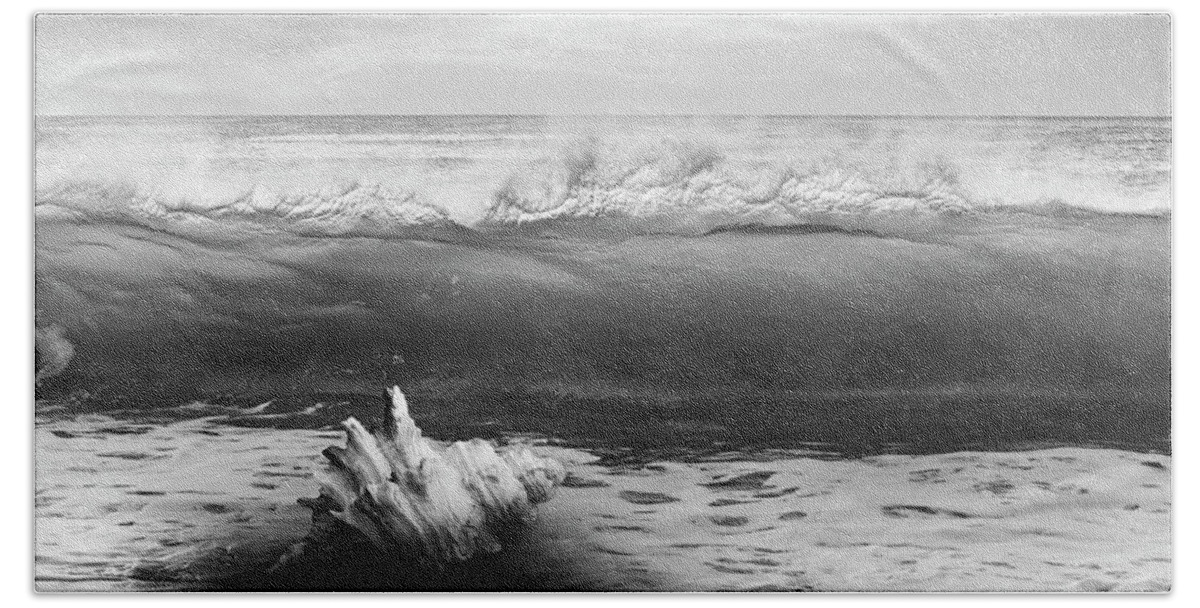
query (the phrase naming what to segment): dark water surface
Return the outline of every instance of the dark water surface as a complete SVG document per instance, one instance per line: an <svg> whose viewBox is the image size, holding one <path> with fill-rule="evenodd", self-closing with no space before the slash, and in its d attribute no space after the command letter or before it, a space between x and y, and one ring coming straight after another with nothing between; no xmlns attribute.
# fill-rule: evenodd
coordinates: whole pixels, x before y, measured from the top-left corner
<svg viewBox="0 0 1200 608"><path fill-rule="evenodd" d="M244 408L272 402L240 424L321 426L375 407L379 386L395 381L410 393L423 426L440 437L532 431L584 443L669 447L675 444L784 447L812 441L872 452L893 444L919 451L1032 443L1107 443L1163 449L1169 441L1169 224L1155 219L1106 218L1086 221L1036 221L1009 226L971 219L948 220L958 231L949 238L917 240L837 233L796 235L729 232L701 237L653 236L597 241L477 236L460 243L405 240L272 237L245 244L201 243L130 226L40 225L38 313L64 328L75 352L67 370L43 382L38 395L60 401L76 394L70 410L157 413L194 401ZM171 416L212 413L204 408L184 408Z"/></svg>

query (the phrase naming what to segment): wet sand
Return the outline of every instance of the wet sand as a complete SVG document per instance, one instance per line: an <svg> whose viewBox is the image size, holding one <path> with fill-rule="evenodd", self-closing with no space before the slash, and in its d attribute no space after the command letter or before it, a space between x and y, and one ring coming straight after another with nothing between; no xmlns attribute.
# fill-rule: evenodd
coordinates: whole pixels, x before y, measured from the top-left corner
<svg viewBox="0 0 1200 608"><path fill-rule="evenodd" d="M705 591L1167 591L1172 579L1170 456L1114 450L1077 448L833 459L795 453L753 458L744 454L717 455L704 461L618 464L589 453L541 443L535 449L564 461L570 473L564 488L544 506L527 540L489 561L520 566L504 572L506 589ZM220 590L225 579L261 571L308 530L309 512L295 500L317 495L314 472L325 465L319 451L344 439L339 431L234 428L203 419L151 427L92 416L36 425L36 588L40 591ZM484 576L450 588L494 589L498 579ZM379 581L375 588L391 588L393 581Z"/></svg>

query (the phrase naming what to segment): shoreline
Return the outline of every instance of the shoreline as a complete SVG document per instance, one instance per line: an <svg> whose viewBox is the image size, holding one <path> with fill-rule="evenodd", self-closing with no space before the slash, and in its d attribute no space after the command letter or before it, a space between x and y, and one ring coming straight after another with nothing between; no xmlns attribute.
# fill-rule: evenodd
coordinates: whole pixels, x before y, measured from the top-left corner
<svg viewBox="0 0 1200 608"><path fill-rule="evenodd" d="M1015 452L966 452L917 456L888 455L836 460L796 456L772 459L608 464L594 454L542 444L534 449L563 461L571 474L552 500L542 506L525 542L492 558L473 581L456 580L446 589L485 590L503 582L508 589L696 591L1168 591L1172 577L1170 456L1091 448L1061 448ZM36 425L37 474L35 588L40 592L174 590L246 590L246 583L222 589L219 582L267 563L308 531L309 513L295 499L316 496L315 470L324 466L320 450L344 442L341 431L279 430L216 426L204 420L97 433L104 423L88 418ZM393 588L377 580L375 589Z"/></svg>

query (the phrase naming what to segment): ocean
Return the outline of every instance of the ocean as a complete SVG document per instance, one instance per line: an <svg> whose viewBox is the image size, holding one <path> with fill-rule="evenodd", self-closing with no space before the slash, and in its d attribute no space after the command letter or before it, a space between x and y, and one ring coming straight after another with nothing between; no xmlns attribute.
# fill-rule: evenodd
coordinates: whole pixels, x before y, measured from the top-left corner
<svg viewBox="0 0 1200 608"><path fill-rule="evenodd" d="M1169 453L1171 392L1171 122L1169 118L334 116L156 117L41 117L36 118L35 275L39 421L98 415L148 424L217 415L229 425L285 429L324 429L351 415L377 419L383 386L402 385L421 427L437 438L536 436L620 458L689 457L704 453L805 449L841 456L1091 446Z"/></svg>

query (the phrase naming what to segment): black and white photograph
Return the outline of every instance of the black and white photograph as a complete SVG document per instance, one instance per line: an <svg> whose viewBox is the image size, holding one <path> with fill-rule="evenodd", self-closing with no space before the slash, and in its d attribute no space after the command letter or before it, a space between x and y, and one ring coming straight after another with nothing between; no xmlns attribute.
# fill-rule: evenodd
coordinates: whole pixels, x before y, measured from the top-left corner
<svg viewBox="0 0 1200 608"><path fill-rule="evenodd" d="M34 343L32 585L37 592L902 592L1167 593L1174 585L1172 417L1173 16L1165 12L485 12L305 13L32 12L32 274Z"/></svg>

